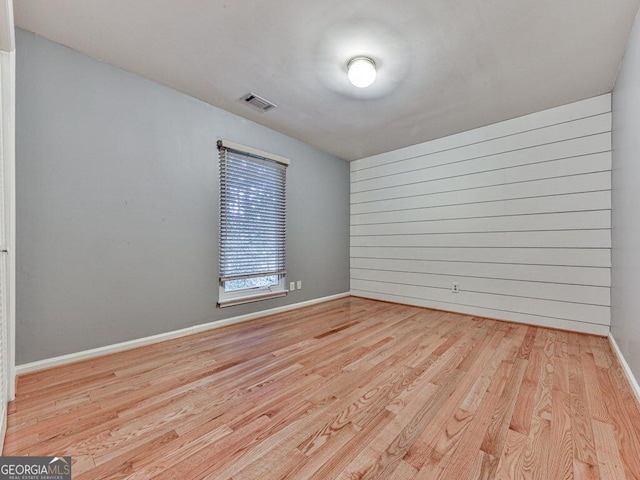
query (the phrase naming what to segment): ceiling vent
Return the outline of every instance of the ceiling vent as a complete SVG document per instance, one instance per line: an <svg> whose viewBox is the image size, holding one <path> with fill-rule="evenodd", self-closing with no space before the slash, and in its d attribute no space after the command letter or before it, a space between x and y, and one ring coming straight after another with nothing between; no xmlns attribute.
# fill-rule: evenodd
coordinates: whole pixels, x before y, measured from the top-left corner
<svg viewBox="0 0 640 480"><path fill-rule="evenodd" d="M269 111L277 106L259 96L252 93L248 93L239 99L259 110L263 112Z"/></svg>

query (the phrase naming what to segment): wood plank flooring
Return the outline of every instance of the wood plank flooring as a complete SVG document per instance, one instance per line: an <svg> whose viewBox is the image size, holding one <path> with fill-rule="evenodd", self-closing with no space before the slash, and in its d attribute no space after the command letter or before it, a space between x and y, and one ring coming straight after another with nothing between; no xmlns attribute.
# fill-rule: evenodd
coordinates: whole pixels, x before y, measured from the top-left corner
<svg viewBox="0 0 640 480"><path fill-rule="evenodd" d="M118 478L143 479L413 479L545 479L640 479L640 409L606 339L351 297L20 377L16 400L10 407L4 455L72 455L74 480Z"/></svg>

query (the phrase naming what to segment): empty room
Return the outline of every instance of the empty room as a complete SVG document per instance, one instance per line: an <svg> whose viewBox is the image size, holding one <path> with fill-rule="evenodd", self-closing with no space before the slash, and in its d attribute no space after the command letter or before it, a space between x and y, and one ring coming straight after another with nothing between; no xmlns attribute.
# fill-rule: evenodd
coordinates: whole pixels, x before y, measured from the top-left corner
<svg viewBox="0 0 640 480"><path fill-rule="evenodd" d="M594 480L640 480L640 37L639 0L426 0L392 1L3 0L0 9L0 479L173 479Z"/></svg>

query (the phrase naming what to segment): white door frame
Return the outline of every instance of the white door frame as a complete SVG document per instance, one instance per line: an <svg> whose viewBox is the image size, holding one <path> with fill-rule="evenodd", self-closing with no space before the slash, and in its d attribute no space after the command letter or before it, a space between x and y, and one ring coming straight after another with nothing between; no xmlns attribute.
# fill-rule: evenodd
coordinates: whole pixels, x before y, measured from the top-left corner
<svg viewBox="0 0 640 480"><path fill-rule="evenodd" d="M1 84L2 94L2 138L4 173L5 211L5 219L6 243L8 252L7 273L6 283L7 287L6 311L8 324L7 341L8 363L8 390L9 402L15 398L15 349L16 289L16 234L15 161L15 51L10 52L0 51Z"/></svg>
<svg viewBox="0 0 640 480"><path fill-rule="evenodd" d="M15 172L15 34L12 0L0 0L0 76L2 128L2 154L4 167L5 217L6 246L8 251L7 272L6 284L7 288L6 310L7 320L7 364L7 389L9 402L15 398L15 303L16 253L15 249L16 243ZM3 430L0 440L1 446L4 438Z"/></svg>

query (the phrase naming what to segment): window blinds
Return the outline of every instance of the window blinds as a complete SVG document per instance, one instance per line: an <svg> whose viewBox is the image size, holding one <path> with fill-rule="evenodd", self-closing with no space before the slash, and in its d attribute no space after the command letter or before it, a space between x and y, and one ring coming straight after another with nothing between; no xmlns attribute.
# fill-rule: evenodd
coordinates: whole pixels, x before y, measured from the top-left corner
<svg viewBox="0 0 640 480"><path fill-rule="evenodd" d="M274 159L259 155L257 151L247 148L243 151L240 146L226 142L219 141L220 179L220 211L219 254L220 282L271 275L283 276L285 272L286 205L286 159Z"/></svg>

